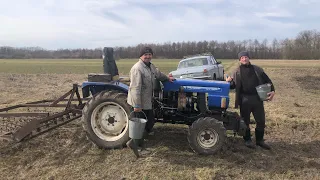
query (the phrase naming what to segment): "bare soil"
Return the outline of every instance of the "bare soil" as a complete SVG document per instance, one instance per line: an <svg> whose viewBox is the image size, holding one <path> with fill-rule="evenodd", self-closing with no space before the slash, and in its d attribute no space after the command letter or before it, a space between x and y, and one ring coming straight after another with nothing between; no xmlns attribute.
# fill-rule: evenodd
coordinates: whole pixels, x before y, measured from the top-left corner
<svg viewBox="0 0 320 180"><path fill-rule="evenodd" d="M107 150L99 149L90 142L82 129L80 121L75 121L31 140L15 144L0 143L0 179L135 179L320 179L320 111L320 89L319 85L320 75L320 67L290 67L290 61L282 62L278 67L273 67L276 62L272 62L272 67L264 61L260 63L274 83L276 88L276 95L273 101L265 103L267 125L265 138L272 148L272 152L259 148L252 150L245 147L241 137L229 135L226 144L218 154L209 156L201 156L194 153L190 150L186 137L188 128L182 125L159 124L155 125L155 135L148 140L148 146L153 151L149 156L137 160L129 149ZM86 79L87 74L14 74L0 73L0 101L1 107L25 102L58 97L72 88L73 83L80 83ZM233 108L234 93L231 93L230 111L239 111ZM254 129L254 125L250 128Z"/></svg>

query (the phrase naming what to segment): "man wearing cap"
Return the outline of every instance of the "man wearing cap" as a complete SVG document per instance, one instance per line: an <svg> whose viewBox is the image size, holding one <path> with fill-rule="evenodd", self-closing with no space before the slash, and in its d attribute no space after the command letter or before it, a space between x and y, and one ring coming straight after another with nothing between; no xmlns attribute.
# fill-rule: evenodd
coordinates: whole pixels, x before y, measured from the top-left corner
<svg viewBox="0 0 320 180"><path fill-rule="evenodd" d="M145 129L146 133L148 134L152 132L152 129L155 123L155 120L153 112L152 102L154 82L154 78L160 81L168 81L172 82L174 79L173 77L169 77L164 74L157 69L151 62L153 54L152 48L148 47L144 47L140 53L140 58L138 62L134 64L129 73L130 77L130 83L127 100L127 103L133 107L133 111L137 113L143 111L147 117L147 121ZM138 152L133 149L137 144L138 141L130 140L127 144L130 148L134 150L136 156L139 156Z"/></svg>
<svg viewBox="0 0 320 180"><path fill-rule="evenodd" d="M271 91L268 95L268 101L270 101L274 98L275 90L273 84L269 77L266 74L263 69L257 66L250 63L250 57L248 51L243 51L238 54L240 65L235 71L231 77L227 77L226 81L230 82L230 88L234 89L235 87L236 91L235 108L239 108L237 107L240 106L240 112L241 116L244 120L248 128L244 137L245 145L250 148L254 149L256 146L252 143L250 130L249 126L250 120L250 114L253 113L254 118L256 122L255 134L256 140L256 145L269 150L272 148L264 142L265 117L265 113L263 101L261 101L259 97L255 87L262 84L271 83Z"/></svg>

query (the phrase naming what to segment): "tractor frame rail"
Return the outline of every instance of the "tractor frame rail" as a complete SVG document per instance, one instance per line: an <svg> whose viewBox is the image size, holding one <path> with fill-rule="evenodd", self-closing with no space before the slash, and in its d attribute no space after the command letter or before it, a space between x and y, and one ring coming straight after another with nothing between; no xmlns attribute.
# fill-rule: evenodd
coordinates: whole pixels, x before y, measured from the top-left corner
<svg viewBox="0 0 320 180"><path fill-rule="evenodd" d="M44 100L31 102L23 104L20 104L0 109L0 139L4 140L11 141L19 142L26 139L30 139L44 133L63 125L81 117L82 115L82 109L89 98L81 98L79 93L77 84L73 84L73 88L62 96L55 100ZM41 107L45 109L44 111L40 111ZM64 110L60 111L62 107ZM20 110L24 108L24 111ZM76 95L76 98L73 97Z"/></svg>

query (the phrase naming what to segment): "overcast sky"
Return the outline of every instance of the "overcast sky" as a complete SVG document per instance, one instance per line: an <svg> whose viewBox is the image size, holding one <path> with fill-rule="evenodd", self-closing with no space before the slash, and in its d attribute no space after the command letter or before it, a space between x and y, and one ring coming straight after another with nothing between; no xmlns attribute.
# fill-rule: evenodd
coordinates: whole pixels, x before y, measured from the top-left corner
<svg viewBox="0 0 320 180"><path fill-rule="evenodd" d="M253 39L274 39L293 38L302 30L320 30L320 1L316 0L203 0L0 0L0 46L12 46L16 47L39 46L47 49L70 48L92 48L108 46L122 46L135 45L139 43L158 43L184 41L215 40L219 41Z"/></svg>

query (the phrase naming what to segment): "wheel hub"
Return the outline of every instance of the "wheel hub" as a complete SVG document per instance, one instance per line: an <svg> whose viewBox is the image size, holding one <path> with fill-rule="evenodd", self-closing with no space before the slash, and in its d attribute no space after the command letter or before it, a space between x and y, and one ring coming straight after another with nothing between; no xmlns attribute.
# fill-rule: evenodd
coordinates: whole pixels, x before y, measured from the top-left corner
<svg viewBox="0 0 320 180"><path fill-rule="evenodd" d="M97 123L101 125L101 130L106 134L110 133L116 135L120 134L127 122L120 120L125 118L122 109L116 106L112 106L110 105L102 108L101 115L100 119L98 114L98 116Z"/></svg>
<svg viewBox="0 0 320 180"><path fill-rule="evenodd" d="M110 124L115 125L113 124L118 121L115 120L115 116L111 117L110 115L108 119L107 117L107 120Z"/></svg>
<svg viewBox="0 0 320 180"><path fill-rule="evenodd" d="M210 130L206 129L208 130L204 130L200 132L199 133L197 137L197 140L200 146L202 146L204 148L210 148L214 146L218 141L219 137L218 138L218 134L215 130L211 129Z"/></svg>
<svg viewBox="0 0 320 180"><path fill-rule="evenodd" d="M120 135L124 133L127 126L128 117L125 111L119 104L111 102L106 102L101 104L95 108L92 114L92 124L93 130L97 136L104 140L111 141L119 139L121 137Z"/></svg>
<svg viewBox="0 0 320 180"><path fill-rule="evenodd" d="M214 137L211 137L211 135L206 133L206 134L202 136L204 139L204 140L208 140Z"/></svg>

